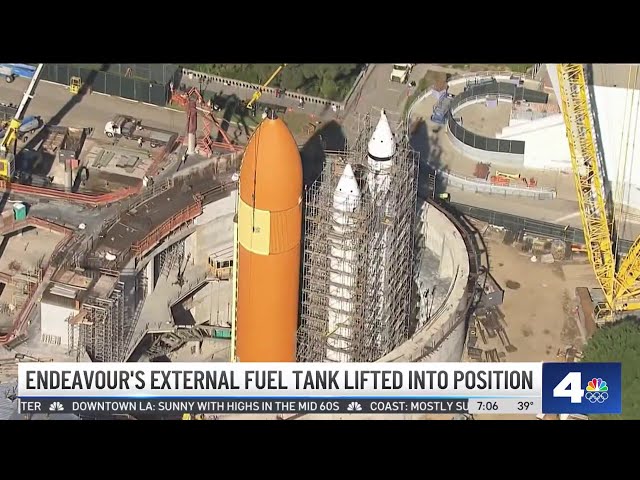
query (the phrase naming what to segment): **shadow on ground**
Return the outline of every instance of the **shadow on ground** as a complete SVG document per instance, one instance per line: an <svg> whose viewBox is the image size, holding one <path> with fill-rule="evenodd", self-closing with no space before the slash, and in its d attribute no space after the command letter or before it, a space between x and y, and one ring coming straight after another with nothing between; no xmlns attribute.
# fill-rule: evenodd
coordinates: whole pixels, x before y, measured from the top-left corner
<svg viewBox="0 0 640 480"><path fill-rule="evenodd" d="M301 149L301 153L303 168L303 180L306 187L312 185L314 181L318 179L323 170L326 159L325 151L344 151L346 148L346 137L340 124L333 119L319 127L307 141Z"/></svg>
<svg viewBox="0 0 640 480"><path fill-rule="evenodd" d="M429 125L421 116L411 122L410 129L410 145L419 155L418 192L418 196L423 199L436 197L435 196L446 191L446 179L443 175L438 175L438 171L448 171L448 165L443 165L442 160L442 148L438 143L436 135L440 129L447 127Z"/></svg>

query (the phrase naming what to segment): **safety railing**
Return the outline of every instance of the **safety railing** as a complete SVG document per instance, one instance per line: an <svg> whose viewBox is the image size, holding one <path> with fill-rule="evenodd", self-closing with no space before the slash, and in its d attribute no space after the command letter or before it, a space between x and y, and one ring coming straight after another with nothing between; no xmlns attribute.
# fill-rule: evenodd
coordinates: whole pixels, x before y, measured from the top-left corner
<svg viewBox="0 0 640 480"><path fill-rule="evenodd" d="M192 204L171 217L153 230L145 237L141 240L133 244L131 250L138 259L145 253L159 243L163 238L167 236L173 231L184 224L202 214L202 200L200 196L196 196L196 201Z"/></svg>

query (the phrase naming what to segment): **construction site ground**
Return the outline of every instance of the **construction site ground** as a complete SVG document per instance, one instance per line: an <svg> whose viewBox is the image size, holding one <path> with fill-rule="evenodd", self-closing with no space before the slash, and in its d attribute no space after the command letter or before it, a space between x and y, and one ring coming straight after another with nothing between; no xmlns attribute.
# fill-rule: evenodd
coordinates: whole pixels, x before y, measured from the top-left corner
<svg viewBox="0 0 640 480"><path fill-rule="evenodd" d="M135 243L146 237L152 230L183 209L194 203L194 194L203 192L219 185L220 181L214 180L212 171L208 170L199 175L181 177L176 180L173 187L139 206L133 211L123 212L117 222L107 231L105 237L96 245L95 252L116 254L129 248Z"/></svg>
<svg viewBox="0 0 640 480"><path fill-rule="evenodd" d="M532 177L536 179L539 187L553 188L558 193L554 200L539 200L528 198L511 196L507 202L504 196L463 191L443 184L442 188L450 192L452 201L558 224L582 228L573 176L569 171L529 169L521 168L517 171L509 167L501 166L494 162L491 166L491 175L498 171L514 174L519 174L528 179ZM422 158L428 158L428 163L436 168L469 177L473 177L477 161L462 154L458 148L451 143L446 126L435 125L430 119L436 100L433 96L428 96L414 108L412 119L423 118L428 126L415 134L426 138L417 138L412 141L420 152ZM464 127L476 132L486 132L497 131L508 124L508 120L489 112L497 110L491 109L482 104L477 104L465 108L457 114L463 118ZM640 234L640 210L626 207L618 214L618 232L621 238L633 240ZM505 103L500 103L498 108L511 108ZM451 93L455 93L462 87L456 87Z"/></svg>
<svg viewBox="0 0 640 480"><path fill-rule="evenodd" d="M0 272L14 276L21 273L34 273L40 264L47 261L56 246L62 239L62 234L38 228L30 228L22 231L23 234L17 233L5 236L0 246ZM0 310L0 333L7 331L12 324L15 316L22 304L20 300L21 292L15 285L7 284L1 284L2 288L0 295L0 306L9 308L14 311ZM26 282L20 282L21 285L26 285Z"/></svg>
<svg viewBox="0 0 640 480"><path fill-rule="evenodd" d="M585 259L561 261L548 264L531 261L532 254L523 252L514 245L503 244L504 232L486 228L486 224L478 224L488 248L491 274L505 291L503 305L499 308L504 317L501 323L512 347L507 350L498 337L486 339L486 343L479 337L477 346L485 350L497 349L502 361L513 362L566 361L563 352L570 346L580 349L584 342L576 323L575 302L575 287L595 287L596 283L591 266ZM535 419L534 415L483 415L476 415L475 419Z"/></svg>

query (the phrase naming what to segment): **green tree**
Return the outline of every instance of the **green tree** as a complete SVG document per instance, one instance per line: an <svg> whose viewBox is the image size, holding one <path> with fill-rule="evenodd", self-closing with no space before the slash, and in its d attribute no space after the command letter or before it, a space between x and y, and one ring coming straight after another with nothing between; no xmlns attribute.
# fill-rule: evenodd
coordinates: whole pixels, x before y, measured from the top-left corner
<svg viewBox="0 0 640 480"><path fill-rule="evenodd" d="M628 317L613 325L604 327L598 330L588 342L583 352L583 362L622 362L622 415L597 415L592 417L596 419L640 419L640 322L636 319Z"/></svg>
<svg viewBox="0 0 640 480"><path fill-rule="evenodd" d="M359 73L363 68L365 64L288 64L273 81L270 86L277 86L288 90L338 101L344 100ZM203 72L258 84L262 84L268 79L278 66L278 64L188 64L183 67Z"/></svg>

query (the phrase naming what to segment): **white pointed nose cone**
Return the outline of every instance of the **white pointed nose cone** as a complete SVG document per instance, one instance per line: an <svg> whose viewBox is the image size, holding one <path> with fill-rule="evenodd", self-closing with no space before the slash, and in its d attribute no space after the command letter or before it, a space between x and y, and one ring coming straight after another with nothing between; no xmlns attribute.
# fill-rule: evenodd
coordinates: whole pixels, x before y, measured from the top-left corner
<svg viewBox="0 0 640 480"><path fill-rule="evenodd" d="M352 168L349 164L347 164L338 182L334 195L334 208L342 212L353 212L357 207L360 201L361 193Z"/></svg>
<svg viewBox="0 0 640 480"><path fill-rule="evenodd" d="M384 110L382 110L379 121L368 144L368 154L375 159L383 161L390 158L395 154L396 148L396 144L388 119Z"/></svg>

